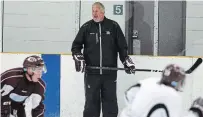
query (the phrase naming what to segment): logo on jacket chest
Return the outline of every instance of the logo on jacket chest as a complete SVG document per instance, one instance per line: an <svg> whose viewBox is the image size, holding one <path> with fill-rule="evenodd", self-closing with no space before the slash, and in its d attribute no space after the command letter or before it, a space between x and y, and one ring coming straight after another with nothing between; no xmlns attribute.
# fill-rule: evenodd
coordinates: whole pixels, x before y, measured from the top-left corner
<svg viewBox="0 0 203 117"><path fill-rule="evenodd" d="M110 35L110 31L105 31L107 35Z"/></svg>
<svg viewBox="0 0 203 117"><path fill-rule="evenodd" d="M93 38L95 34L96 45L97 44L98 44L100 39L102 39L102 36L100 36L100 33L96 32L90 32L89 34L93 36ZM110 35L112 33L109 31L103 31L102 34Z"/></svg>

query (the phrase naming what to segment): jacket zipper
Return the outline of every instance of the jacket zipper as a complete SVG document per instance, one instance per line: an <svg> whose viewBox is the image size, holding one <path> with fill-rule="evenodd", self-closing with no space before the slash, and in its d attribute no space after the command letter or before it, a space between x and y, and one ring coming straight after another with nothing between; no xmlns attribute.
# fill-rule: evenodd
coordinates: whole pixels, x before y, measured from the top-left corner
<svg viewBox="0 0 203 117"><path fill-rule="evenodd" d="M100 43L100 67L102 67L102 48L101 35L101 24L99 22L99 29L100 37L99 35ZM102 69L100 69L100 74L102 74Z"/></svg>

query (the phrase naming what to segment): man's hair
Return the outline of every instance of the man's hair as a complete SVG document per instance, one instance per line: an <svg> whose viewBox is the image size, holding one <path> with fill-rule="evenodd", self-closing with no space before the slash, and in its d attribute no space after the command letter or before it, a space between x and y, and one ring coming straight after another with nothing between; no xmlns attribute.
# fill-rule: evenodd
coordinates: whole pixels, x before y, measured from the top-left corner
<svg viewBox="0 0 203 117"><path fill-rule="evenodd" d="M105 13L105 9L104 5L100 2L95 2L92 6L96 5L100 7L100 10L104 13Z"/></svg>

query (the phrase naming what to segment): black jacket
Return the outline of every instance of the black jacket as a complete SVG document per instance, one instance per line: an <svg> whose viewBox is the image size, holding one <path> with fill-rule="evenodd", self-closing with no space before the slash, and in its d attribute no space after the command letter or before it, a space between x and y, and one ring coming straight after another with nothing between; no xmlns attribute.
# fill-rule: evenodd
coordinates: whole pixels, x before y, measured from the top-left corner
<svg viewBox="0 0 203 117"><path fill-rule="evenodd" d="M81 53L81 50L84 49L83 52L85 60L86 65L88 66L109 67L117 67L117 64L118 52L121 62L125 62L124 61L127 55L127 43L123 33L118 23L105 17L104 16L104 20L101 22L95 22L92 20L90 20L82 25L75 39L72 44L72 50L71 48L72 54L79 53ZM98 73L108 73L107 71L103 70L104 71L98 70L88 70L89 72ZM102 43L99 42L101 41Z"/></svg>

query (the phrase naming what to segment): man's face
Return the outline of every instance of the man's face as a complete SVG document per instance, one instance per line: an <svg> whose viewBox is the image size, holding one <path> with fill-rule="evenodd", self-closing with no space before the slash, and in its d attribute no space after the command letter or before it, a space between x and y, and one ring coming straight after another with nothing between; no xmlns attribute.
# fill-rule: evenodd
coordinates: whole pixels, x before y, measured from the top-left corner
<svg viewBox="0 0 203 117"><path fill-rule="evenodd" d="M29 67L28 70L28 74L31 75L32 75L31 80L34 82L38 82L41 77L42 77L43 67Z"/></svg>
<svg viewBox="0 0 203 117"><path fill-rule="evenodd" d="M95 22L99 22L103 20L104 16L104 13L101 11L99 6L97 5L93 5L92 10L92 15L93 19Z"/></svg>

